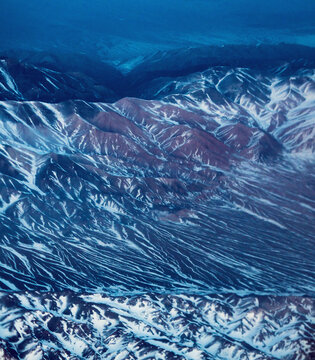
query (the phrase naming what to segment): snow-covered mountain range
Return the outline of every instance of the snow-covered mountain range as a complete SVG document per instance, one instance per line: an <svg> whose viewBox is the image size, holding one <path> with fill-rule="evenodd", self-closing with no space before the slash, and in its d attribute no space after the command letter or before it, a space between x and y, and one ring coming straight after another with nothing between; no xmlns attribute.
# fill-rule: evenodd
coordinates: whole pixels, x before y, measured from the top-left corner
<svg viewBox="0 0 315 360"><path fill-rule="evenodd" d="M310 359L314 351L314 227L315 180L314 163L315 141L315 73L311 48L284 46L272 57L274 46L205 48L165 52L119 65L95 62L81 55L68 61L46 54L5 55L0 61L0 287L3 292L0 302L0 333L3 358L16 359Z"/></svg>

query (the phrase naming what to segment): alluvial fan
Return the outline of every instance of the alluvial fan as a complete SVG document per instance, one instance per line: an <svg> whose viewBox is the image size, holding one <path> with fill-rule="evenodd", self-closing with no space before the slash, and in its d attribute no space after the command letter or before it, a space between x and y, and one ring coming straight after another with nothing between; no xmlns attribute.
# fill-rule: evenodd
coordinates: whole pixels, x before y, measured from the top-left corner
<svg viewBox="0 0 315 360"><path fill-rule="evenodd" d="M173 68L183 54L170 52L146 58L131 70L122 74L108 65L103 72L114 74L111 79L99 80L82 65L71 71L62 65L32 63L6 57L0 63L0 288L3 292L0 301L0 355L6 359L311 359L314 354L314 227L315 179L314 164L315 142L315 72L313 64L299 59L285 62L281 59L263 66L238 60L224 66L213 64L213 55L207 58L204 48L201 53L192 51L196 64L183 63L177 73Z"/></svg>

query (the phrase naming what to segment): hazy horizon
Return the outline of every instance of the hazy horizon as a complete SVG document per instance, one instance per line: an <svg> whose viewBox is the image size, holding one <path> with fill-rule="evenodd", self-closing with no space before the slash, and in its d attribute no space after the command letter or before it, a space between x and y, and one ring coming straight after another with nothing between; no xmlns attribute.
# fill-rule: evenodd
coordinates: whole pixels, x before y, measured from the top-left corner
<svg viewBox="0 0 315 360"><path fill-rule="evenodd" d="M17 0L3 0L0 5L0 50L13 49L67 51L110 56L118 59L122 57L128 58L160 50L188 46L233 44L292 43L315 46L315 29L314 24L315 2L295 0L288 2L281 0L261 3L245 0L235 2L230 0L214 1L194 0L145 1L117 0L113 2L97 0L70 0L66 2L61 1L35 0L28 2Z"/></svg>

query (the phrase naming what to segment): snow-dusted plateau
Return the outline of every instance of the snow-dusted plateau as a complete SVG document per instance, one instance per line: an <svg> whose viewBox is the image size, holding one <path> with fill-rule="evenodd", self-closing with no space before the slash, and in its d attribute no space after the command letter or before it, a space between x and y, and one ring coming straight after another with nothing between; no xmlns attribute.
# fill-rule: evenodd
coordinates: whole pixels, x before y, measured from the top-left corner
<svg viewBox="0 0 315 360"><path fill-rule="evenodd" d="M245 46L205 47L167 51L121 63L102 62L78 55L23 52L6 52L0 60L0 358L11 360L72 359L245 359L315 359L314 259L315 255L315 50L304 46L274 45Z"/></svg>

